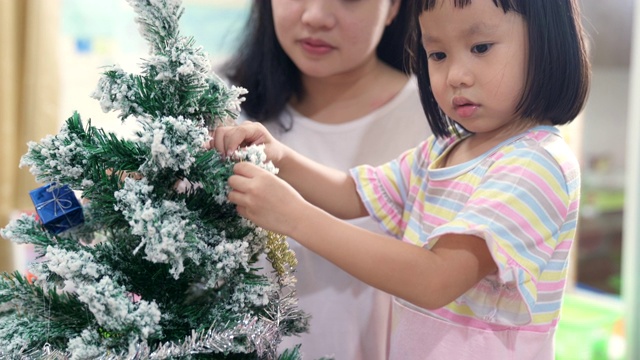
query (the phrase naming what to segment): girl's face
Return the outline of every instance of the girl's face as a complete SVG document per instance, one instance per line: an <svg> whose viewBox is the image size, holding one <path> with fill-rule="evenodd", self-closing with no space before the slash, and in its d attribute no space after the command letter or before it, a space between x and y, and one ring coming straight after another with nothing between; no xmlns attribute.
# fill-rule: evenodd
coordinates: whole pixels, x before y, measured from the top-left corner
<svg viewBox="0 0 640 360"><path fill-rule="evenodd" d="M283 49L304 75L312 77L325 77L344 73L359 69L375 60L375 51L386 25L390 24L398 11L400 0L271 0L276 35Z"/></svg>
<svg viewBox="0 0 640 360"><path fill-rule="evenodd" d="M433 94L441 109L449 116L469 131L478 134L500 134L522 124L513 122L516 118L514 112L523 92L527 68L527 50L528 46L526 25L522 17L514 12L505 13L490 0L474 0L463 8L455 8L452 0L440 0L432 10L422 13L420 17L423 44L428 57L428 68Z"/></svg>

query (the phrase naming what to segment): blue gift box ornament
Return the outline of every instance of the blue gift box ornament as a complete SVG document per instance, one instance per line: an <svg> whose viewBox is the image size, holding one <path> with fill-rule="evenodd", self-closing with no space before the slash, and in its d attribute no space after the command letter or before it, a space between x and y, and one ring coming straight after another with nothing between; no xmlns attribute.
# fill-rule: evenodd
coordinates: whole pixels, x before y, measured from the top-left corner
<svg viewBox="0 0 640 360"><path fill-rule="evenodd" d="M36 211L44 227L50 232L54 234L58 234L74 227L80 225L84 222L83 209L70 186L51 183L37 189L30 191L30 196L35 206Z"/></svg>

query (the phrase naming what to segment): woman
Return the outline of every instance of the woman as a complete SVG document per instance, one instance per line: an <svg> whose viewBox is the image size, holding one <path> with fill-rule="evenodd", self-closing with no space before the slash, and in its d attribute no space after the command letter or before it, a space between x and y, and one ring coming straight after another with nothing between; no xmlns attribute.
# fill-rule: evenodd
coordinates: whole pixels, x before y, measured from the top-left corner
<svg viewBox="0 0 640 360"><path fill-rule="evenodd" d="M340 0L254 0L241 47L225 66L225 74L233 84L246 88L249 92L242 106L242 117L263 123L277 139L302 154L330 167L346 170L358 164L378 165L390 160L403 151L416 145L431 134L421 106L415 79L409 75L404 65L404 43L408 28L407 1L391 0L346 1ZM301 352L308 360L330 355L339 360L379 360L386 359L390 297L347 274L329 262L291 240L290 244L298 259L296 292L302 309L311 315L310 332L299 338L285 339L281 346L285 349L302 342ZM350 221L367 229L381 231L369 217Z"/></svg>

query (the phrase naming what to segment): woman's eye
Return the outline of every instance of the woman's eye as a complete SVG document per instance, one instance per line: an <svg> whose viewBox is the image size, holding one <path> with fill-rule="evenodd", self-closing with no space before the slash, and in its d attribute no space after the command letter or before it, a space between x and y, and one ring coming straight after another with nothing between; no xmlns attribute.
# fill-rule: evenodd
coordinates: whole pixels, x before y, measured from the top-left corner
<svg viewBox="0 0 640 360"><path fill-rule="evenodd" d="M428 58L435 61L440 61L446 58L446 54L443 52L433 52L428 55Z"/></svg>
<svg viewBox="0 0 640 360"><path fill-rule="evenodd" d="M485 44L479 44L472 47L472 53L483 54L487 52L492 46L492 44L487 43Z"/></svg>

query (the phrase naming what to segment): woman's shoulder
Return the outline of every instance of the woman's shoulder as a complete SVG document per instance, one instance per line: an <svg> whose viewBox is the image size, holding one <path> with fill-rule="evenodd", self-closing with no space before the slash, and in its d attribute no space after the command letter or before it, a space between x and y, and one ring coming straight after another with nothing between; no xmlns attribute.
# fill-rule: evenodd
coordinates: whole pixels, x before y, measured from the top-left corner
<svg viewBox="0 0 640 360"><path fill-rule="evenodd" d="M414 76L409 77L404 85L392 99L384 105L378 109L378 113L383 114L394 111L400 111L408 113L410 112L426 119L420 100L419 91L416 77Z"/></svg>

